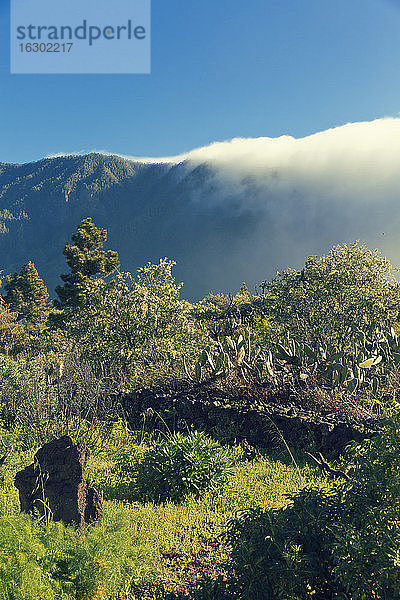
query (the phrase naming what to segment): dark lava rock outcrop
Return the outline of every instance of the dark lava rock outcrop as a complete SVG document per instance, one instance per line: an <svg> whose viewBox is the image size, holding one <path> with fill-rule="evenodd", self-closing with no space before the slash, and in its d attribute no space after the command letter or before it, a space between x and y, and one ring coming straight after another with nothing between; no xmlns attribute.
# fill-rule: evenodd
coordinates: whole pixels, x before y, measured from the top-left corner
<svg viewBox="0 0 400 600"><path fill-rule="evenodd" d="M81 527L88 523L100 520L102 516L102 500L97 492L84 477L85 469L90 452L84 444L76 445L69 436L63 436L46 444L35 454L34 463L16 474L15 485L19 492L21 511L28 513L50 514L55 521L62 521L66 524L75 524Z"/></svg>

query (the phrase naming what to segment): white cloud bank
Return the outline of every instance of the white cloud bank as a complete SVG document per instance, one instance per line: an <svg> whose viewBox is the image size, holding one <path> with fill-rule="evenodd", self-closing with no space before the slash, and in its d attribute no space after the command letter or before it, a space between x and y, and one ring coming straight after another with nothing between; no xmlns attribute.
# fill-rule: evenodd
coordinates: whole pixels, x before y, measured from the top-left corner
<svg viewBox="0 0 400 600"><path fill-rule="evenodd" d="M385 196L400 192L400 118L385 118L367 122L351 123L297 139L291 136L283 136L276 138L263 137L250 139L236 138L229 141L215 143L178 156L157 158L128 157L134 160L146 163L178 163L186 161L194 165L205 163L214 169L226 184L230 182L236 186L249 178L255 183L281 193L293 191L308 195L319 195L323 198L334 196L356 200L374 200L380 195Z"/></svg>
<svg viewBox="0 0 400 600"><path fill-rule="evenodd" d="M284 135L276 138L263 137L255 138L235 138L229 141L217 142L176 156L158 157L141 157L116 154L123 158L147 164L157 163L174 165L185 162L193 166L206 163L218 174L221 181L228 185L252 182L280 192L296 191L301 193L348 197L365 200L374 198L378 194L390 194L400 192L400 118L387 117L368 122L350 123L301 138ZM61 152L50 157L62 156ZM99 151L106 154L114 153Z"/></svg>
<svg viewBox="0 0 400 600"><path fill-rule="evenodd" d="M178 211L171 214L171 231L181 232L191 227L186 244L190 251L187 280L195 273L212 289L219 289L224 281L227 289L236 289L244 279L250 284L272 276L275 271L285 266L300 266L308 255L328 252L331 245L359 239L372 248L380 247L395 265L400 265L400 118L384 118L368 122L351 123L298 139L290 136L275 138L236 139L212 144L178 156L158 158L124 157L143 163L185 164L170 171L183 180L188 175L188 185L184 185ZM193 169L204 164L211 168L190 179ZM167 243L164 253L171 254ZM198 238L199 244L191 243Z"/></svg>
<svg viewBox="0 0 400 600"><path fill-rule="evenodd" d="M307 255L328 251L331 245L359 239L372 247L380 247L396 265L400 265L400 129L400 118L387 117L368 122L350 123L298 139L288 135L275 138L262 137L251 139L237 138L230 141L215 143L178 156L159 158L134 158L142 162L176 164L182 162L194 167L200 164L207 164L215 174L213 187L207 192L194 193L191 200L211 209L214 205L236 214L258 212L258 225L248 242L246 252L258 262L272 252L274 265L301 263Z"/></svg>

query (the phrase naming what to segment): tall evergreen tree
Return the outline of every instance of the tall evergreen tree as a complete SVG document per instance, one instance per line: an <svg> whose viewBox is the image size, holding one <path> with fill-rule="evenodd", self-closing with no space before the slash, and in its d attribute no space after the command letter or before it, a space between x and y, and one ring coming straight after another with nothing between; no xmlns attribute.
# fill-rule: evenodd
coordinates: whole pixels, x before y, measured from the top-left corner
<svg viewBox="0 0 400 600"><path fill-rule="evenodd" d="M24 318L33 322L38 322L44 320L46 313L46 305L49 295L46 287L43 281L39 275L33 263L30 261L23 265L19 273L15 273L6 277L6 282L4 288L6 292L4 299L6 303L12 311L18 312L18 319Z"/></svg>
<svg viewBox="0 0 400 600"><path fill-rule="evenodd" d="M106 251L102 250L103 246L107 239L107 230L97 228L89 217L81 222L72 238L73 244L67 243L63 251L70 269L70 273L61 275L64 285L57 286L55 290L59 298L57 306L63 309L68 308L72 309L85 305L88 287L95 276L107 277L120 266L118 253L110 250Z"/></svg>

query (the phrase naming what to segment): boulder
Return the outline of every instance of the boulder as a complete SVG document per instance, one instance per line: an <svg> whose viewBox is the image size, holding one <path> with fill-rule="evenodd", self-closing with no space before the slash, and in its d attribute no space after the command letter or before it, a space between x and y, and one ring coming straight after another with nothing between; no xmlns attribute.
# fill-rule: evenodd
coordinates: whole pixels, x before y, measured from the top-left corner
<svg viewBox="0 0 400 600"><path fill-rule="evenodd" d="M90 452L84 444L75 444L70 436L63 436L46 444L35 454L34 463L17 473L15 479L15 485L19 492L21 512L45 514L51 511L52 517L55 521L62 521L66 524L75 524L81 527L88 523L100 520L102 516L102 500L97 492L84 477L85 469Z"/></svg>

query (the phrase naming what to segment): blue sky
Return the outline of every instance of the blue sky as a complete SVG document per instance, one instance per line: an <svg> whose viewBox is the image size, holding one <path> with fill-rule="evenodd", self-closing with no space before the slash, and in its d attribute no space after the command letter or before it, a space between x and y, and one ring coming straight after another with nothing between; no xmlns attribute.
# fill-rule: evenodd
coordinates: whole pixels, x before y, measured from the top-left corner
<svg viewBox="0 0 400 600"><path fill-rule="evenodd" d="M0 111L1 117L0 162L23 162L60 152L102 150L129 155L146 156L174 155L215 141L238 137L278 136L286 133L299 137L348 122L370 120L385 116L397 116L400 111L400 0L216 0L152 0L152 73L148 75L9 75L9 0L0 0Z"/></svg>

